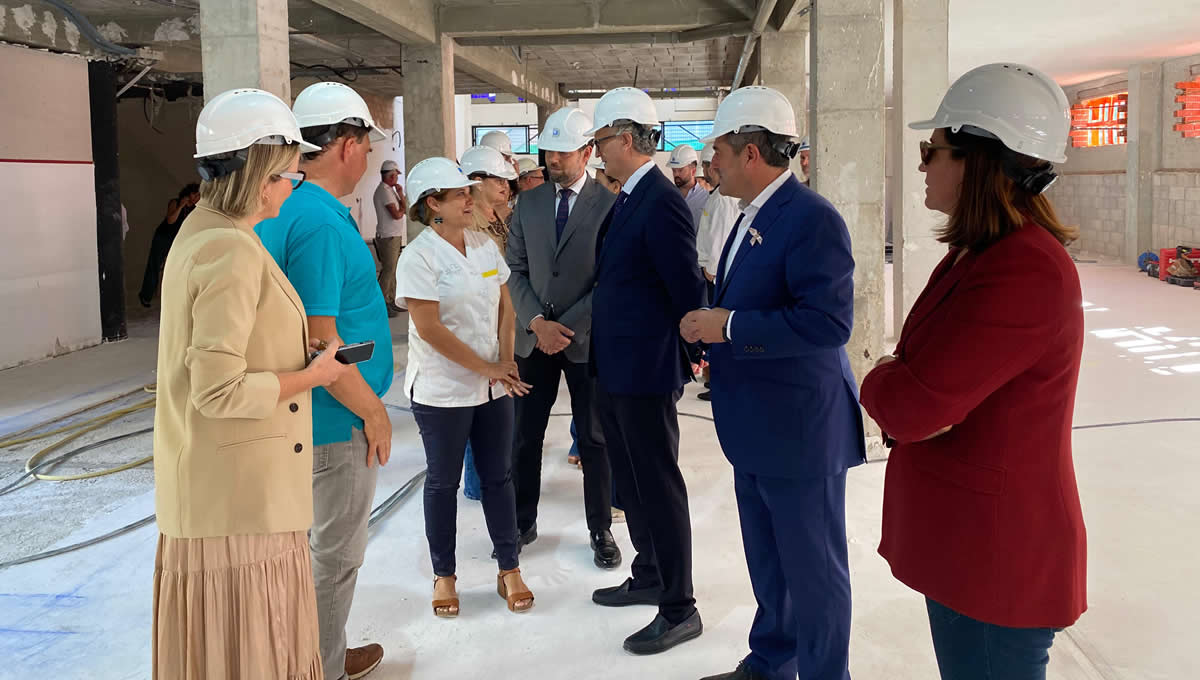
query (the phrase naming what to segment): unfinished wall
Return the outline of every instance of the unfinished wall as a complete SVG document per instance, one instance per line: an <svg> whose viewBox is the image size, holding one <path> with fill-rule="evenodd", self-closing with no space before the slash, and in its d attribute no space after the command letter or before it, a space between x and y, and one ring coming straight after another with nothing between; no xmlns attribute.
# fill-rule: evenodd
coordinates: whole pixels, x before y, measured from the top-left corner
<svg viewBox="0 0 1200 680"><path fill-rule="evenodd" d="M0 317L8 323L0 349L0 368L52 356L101 342L99 302L94 171L92 163L87 63L83 59L0 45L0 157L0 230L5 246L0 252Z"/></svg>
<svg viewBox="0 0 1200 680"><path fill-rule="evenodd" d="M1200 54L1164 62L1163 66L1162 157L1161 164L1154 176L1153 244L1155 250L1182 245L1200 247L1200 139L1184 137L1172 128L1178 122L1173 114L1180 106L1174 101L1178 93L1174 86L1176 82L1193 80L1192 67L1200 64Z"/></svg>

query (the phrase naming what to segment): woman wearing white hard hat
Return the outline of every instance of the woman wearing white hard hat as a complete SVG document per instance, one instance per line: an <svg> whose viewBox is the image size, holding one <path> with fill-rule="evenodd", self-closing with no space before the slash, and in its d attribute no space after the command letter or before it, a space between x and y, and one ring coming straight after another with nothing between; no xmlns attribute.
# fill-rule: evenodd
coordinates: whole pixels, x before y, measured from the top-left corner
<svg viewBox="0 0 1200 680"><path fill-rule="evenodd" d="M921 146L927 207L949 217L937 235L951 248L908 317L894 356L884 357L862 384L861 402L894 444L887 469L880 550L896 577L926 597L935 650L943 680L1044 680L1055 631L1072 625L1086 609L1086 537L1072 460L1072 418L1084 335L1080 284L1075 266L1065 247L1077 234L1061 224L1043 191L1056 179L1052 163L1064 162L1070 122L1068 101L1057 84L1039 71L1019 64L991 64L971 70L952 85L933 118L909 126L934 132Z"/></svg>
<svg viewBox="0 0 1200 680"><path fill-rule="evenodd" d="M154 573L153 670L154 678L322 678L316 605L307 536L312 520L312 435L310 389L332 383L349 369L335 360L333 346L309 363L307 326L299 296L251 230L259 221L277 216L281 204L305 178L297 169L300 153L310 151L288 106L269 92L242 88L217 95L201 111L197 125L197 162L201 200L183 224L166 261L162 291L155 440L156 514L160 532Z"/></svg>
<svg viewBox="0 0 1200 680"><path fill-rule="evenodd" d="M521 381L514 357L515 314L508 288L509 268L494 241L473 228L475 209L470 189L478 183L468 178L460 167L446 158L430 158L416 165L409 174L410 219L430 226L402 252L397 273L397 302L409 310L409 355L404 392L410 396L425 450L428 470L424 494L425 522L435 580L432 606L436 617L456 617L459 610L455 573L456 495L468 442L473 446L482 483L482 505L499 568L496 587L511 611L521 613L533 607L533 596L523 582L518 564L517 528L514 489L510 474L513 433L513 397L527 393L528 385Z"/></svg>
<svg viewBox="0 0 1200 680"><path fill-rule="evenodd" d="M479 146L489 147L501 153L506 162L510 164L515 172L520 173L517 157L513 153L511 138L505 132L498 130L493 130L482 137L479 142Z"/></svg>
<svg viewBox="0 0 1200 680"><path fill-rule="evenodd" d="M509 206L510 192L510 181L517 180L517 173L499 152L489 146L475 146L464 152L461 161L463 172L476 183L471 189L475 207L474 228L487 234L496 243L502 255L505 251L508 229L507 224L512 212Z"/></svg>

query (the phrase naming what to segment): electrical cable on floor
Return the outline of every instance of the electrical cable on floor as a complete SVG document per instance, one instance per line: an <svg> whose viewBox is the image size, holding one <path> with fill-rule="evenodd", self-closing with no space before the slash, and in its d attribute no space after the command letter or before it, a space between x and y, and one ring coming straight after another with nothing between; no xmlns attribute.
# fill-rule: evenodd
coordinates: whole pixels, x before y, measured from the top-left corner
<svg viewBox="0 0 1200 680"><path fill-rule="evenodd" d="M111 443L139 435L152 433L154 428L150 427L99 440L67 452L49 460L43 461L33 468L24 472L15 480L6 486L0 488L0 496L10 493L18 488L22 488L26 480L36 479L36 473L43 468L50 469L80 454L106 445Z"/></svg>

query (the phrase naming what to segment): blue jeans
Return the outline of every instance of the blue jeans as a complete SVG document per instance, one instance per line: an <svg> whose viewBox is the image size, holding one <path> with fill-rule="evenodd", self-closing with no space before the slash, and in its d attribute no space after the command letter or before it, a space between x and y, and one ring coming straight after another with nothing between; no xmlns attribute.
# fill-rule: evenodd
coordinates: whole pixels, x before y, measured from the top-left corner
<svg viewBox="0 0 1200 680"><path fill-rule="evenodd" d="M465 458L463 482L463 492L465 497L471 500L480 501L482 497L481 481L475 465L474 454L470 442L468 442L465 451Z"/></svg>
<svg viewBox="0 0 1200 680"><path fill-rule="evenodd" d="M985 623L964 615L927 598L927 607L935 651L942 680L1045 680L1049 657L1049 651L1058 628L1014 628Z"/></svg>
<svg viewBox="0 0 1200 680"><path fill-rule="evenodd" d="M572 456L580 456L577 439L577 432L574 420L572 419L570 426L570 432L572 439L572 445L568 455ZM613 483L611 507L614 509L619 510L623 510L617 502L615 487L615 479Z"/></svg>

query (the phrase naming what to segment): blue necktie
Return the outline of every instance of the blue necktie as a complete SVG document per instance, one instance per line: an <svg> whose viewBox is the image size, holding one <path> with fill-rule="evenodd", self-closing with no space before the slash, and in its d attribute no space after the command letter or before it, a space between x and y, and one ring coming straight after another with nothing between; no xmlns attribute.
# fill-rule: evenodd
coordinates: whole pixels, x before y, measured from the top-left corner
<svg viewBox="0 0 1200 680"><path fill-rule="evenodd" d="M739 215L732 228L722 251L721 259L718 265L718 274L715 282L716 290L720 291L723 288L724 280L728 274L726 263L734 246L740 226L745 215L744 212ZM729 264L733 264L730 260Z"/></svg>
<svg viewBox="0 0 1200 680"><path fill-rule="evenodd" d="M610 222L615 220L625 202L628 198L628 196L624 191L620 191L612 209L612 219Z"/></svg>
<svg viewBox="0 0 1200 680"><path fill-rule="evenodd" d="M556 234L556 241L560 241L569 216L569 200L573 193L570 188L563 188L560 193L560 201L558 206L555 220Z"/></svg>

